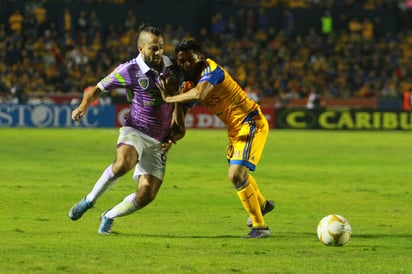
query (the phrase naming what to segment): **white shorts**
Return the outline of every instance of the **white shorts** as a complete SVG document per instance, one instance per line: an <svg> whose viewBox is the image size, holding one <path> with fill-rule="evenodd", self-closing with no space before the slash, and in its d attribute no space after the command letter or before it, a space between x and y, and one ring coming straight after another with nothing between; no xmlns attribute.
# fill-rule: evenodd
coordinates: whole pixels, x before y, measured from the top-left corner
<svg viewBox="0 0 412 274"><path fill-rule="evenodd" d="M133 146L136 150L138 154L138 162L135 168L133 175L133 180L138 181L140 175L150 174L156 177L161 180L163 180L165 171L166 161L166 153L162 151L162 144L157 140L131 127L121 127L119 130L119 135L117 143L119 147L120 144L125 144Z"/></svg>

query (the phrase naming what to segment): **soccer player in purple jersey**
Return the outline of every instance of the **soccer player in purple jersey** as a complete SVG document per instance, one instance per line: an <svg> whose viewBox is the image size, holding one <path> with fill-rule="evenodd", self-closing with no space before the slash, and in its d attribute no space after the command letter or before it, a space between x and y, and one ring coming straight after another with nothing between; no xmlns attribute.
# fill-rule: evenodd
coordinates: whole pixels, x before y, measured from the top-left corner
<svg viewBox="0 0 412 274"><path fill-rule="evenodd" d="M123 127L120 128L117 144L117 153L114 161L103 172L91 191L80 201L71 208L68 215L71 220L78 220L89 209L93 206L99 197L122 176L134 168L133 179L138 183L136 192L129 195L121 202L101 215L101 224L98 230L99 234L109 234L115 218L127 215L145 207L155 198L162 183L165 171L166 153L172 143L183 137L184 133L184 119L183 110L180 104L173 104L165 103L156 84L161 84L161 79L173 79L171 74L179 72L174 70L175 66L169 58L163 55L164 40L161 30L156 27L144 24L139 28L137 46L139 53L137 57L116 67L111 73L104 78L89 92L85 95L80 104L72 113L72 119L78 121L86 114L88 106L103 93L118 88L127 88L127 99L130 105L130 111L125 117ZM177 134L171 136L171 128L178 128Z"/></svg>

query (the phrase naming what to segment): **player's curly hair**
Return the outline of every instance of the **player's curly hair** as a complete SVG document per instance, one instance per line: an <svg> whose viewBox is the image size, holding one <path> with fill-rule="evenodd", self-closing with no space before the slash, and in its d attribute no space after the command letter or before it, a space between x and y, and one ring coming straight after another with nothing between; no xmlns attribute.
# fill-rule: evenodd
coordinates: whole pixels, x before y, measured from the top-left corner
<svg viewBox="0 0 412 274"><path fill-rule="evenodd" d="M201 46L197 41L193 40L185 40L181 42L175 47L175 52L176 54L181 51L185 51L186 52L190 50L197 54L205 54Z"/></svg>

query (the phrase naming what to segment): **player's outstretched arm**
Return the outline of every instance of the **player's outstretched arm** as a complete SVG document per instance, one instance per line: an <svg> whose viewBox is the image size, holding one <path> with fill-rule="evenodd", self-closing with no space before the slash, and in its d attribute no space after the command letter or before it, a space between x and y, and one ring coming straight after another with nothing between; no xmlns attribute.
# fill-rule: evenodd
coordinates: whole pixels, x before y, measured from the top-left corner
<svg viewBox="0 0 412 274"><path fill-rule="evenodd" d="M98 98L102 92L97 86L94 86L90 91L86 93L78 107L72 111L72 118L74 121L78 121L86 114L89 104Z"/></svg>
<svg viewBox="0 0 412 274"><path fill-rule="evenodd" d="M210 83L205 81L199 83L193 88L183 93L176 95L172 96L168 94L164 87L158 86L158 87L161 92L162 98L165 102L170 103L184 102L188 102L196 100L200 100L204 99L207 95L214 87L215 86Z"/></svg>

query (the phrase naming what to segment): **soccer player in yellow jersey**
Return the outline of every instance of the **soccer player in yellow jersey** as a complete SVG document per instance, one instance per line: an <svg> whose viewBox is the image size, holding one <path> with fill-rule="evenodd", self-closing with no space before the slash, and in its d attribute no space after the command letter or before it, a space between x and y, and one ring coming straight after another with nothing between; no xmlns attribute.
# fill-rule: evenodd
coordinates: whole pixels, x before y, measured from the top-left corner
<svg viewBox="0 0 412 274"><path fill-rule="evenodd" d="M236 188L238 196L249 215L248 224L253 229L245 236L249 238L264 238L270 236L270 230L263 217L264 214L270 212L275 206L274 201L266 200L260 191L254 178L248 171L254 171L261 157L269 130L268 122L262 113L259 105L247 97L246 93L224 68L220 66L214 61L208 58L198 43L194 40L182 41L175 49L176 62L188 81L192 81L195 87L179 95L169 96L165 91L161 91L163 99L166 103L198 101L221 119L227 125L229 142L227 150L227 156L229 164L228 177Z"/></svg>

